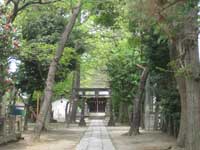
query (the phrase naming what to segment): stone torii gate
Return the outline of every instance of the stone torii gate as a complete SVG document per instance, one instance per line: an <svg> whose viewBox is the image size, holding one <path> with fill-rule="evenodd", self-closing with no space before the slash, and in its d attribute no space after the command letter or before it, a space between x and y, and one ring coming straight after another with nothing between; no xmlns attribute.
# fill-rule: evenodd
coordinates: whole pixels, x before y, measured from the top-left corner
<svg viewBox="0 0 200 150"><path fill-rule="evenodd" d="M81 99L82 108L81 112L81 116L79 125L81 126L85 126L86 124L84 119L85 117L85 104L89 105L88 106L88 109L89 113L95 114L100 113L105 113L105 116L110 116L110 118L114 118L112 116L112 104L110 99L111 95L111 91L110 88L77 88L73 90L77 91L76 92L77 97L80 101Z"/></svg>

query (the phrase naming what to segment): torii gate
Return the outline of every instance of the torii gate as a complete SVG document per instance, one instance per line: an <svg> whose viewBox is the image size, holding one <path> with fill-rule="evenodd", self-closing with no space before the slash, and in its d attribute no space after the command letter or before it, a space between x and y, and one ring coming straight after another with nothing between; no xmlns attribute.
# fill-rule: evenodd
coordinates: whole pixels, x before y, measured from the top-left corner
<svg viewBox="0 0 200 150"><path fill-rule="evenodd" d="M105 113L107 116L111 114L110 112L112 109L110 103L111 105L110 99L111 95L111 91L110 88L77 88L73 90L77 91L76 92L76 95L79 100L82 99L82 107L80 123L79 124L80 126L84 126L85 124L84 118L85 116L85 101L88 105L89 109L89 113Z"/></svg>

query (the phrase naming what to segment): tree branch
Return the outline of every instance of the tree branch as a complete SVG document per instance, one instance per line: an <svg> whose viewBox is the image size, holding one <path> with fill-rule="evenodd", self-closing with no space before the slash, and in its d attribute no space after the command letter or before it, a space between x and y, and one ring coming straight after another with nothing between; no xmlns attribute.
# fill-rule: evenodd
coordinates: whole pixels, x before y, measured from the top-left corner
<svg viewBox="0 0 200 150"><path fill-rule="evenodd" d="M184 2L184 0L175 0L175 1L170 3L161 9L163 10L159 11L162 12L167 9L175 5L180 2Z"/></svg>
<svg viewBox="0 0 200 150"><path fill-rule="evenodd" d="M13 22L17 16L19 12L23 10L29 6L31 5L35 5L40 4L42 5L55 3L63 0L52 0L45 2L44 2L41 0L34 1L30 1L25 3L25 1L23 1L24 4L23 5L19 7L20 0L14 1L16 0L8 0L6 3L7 6L10 2L12 2L14 6L12 14L10 18L10 22Z"/></svg>
<svg viewBox="0 0 200 150"><path fill-rule="evenodd" d="M42 4L49 4L61 1L63 0L55 0L46 2L42 2L42 0L37 0L39 1L31 1L26 3L19 8L18 11L19 12L27 7L31 5Z"/></svg>
<svg viewBox="0 0 200 150"><path fill-rule="evenodd" d="M12 0L7 0L5 3L6 7Z"/></svg>
<svg viewBox="0 0 200 150"><path fill-rule="evenodd" d="M137 67L144 70L145 68L145 67L139 64L136 64Z"/></svg>

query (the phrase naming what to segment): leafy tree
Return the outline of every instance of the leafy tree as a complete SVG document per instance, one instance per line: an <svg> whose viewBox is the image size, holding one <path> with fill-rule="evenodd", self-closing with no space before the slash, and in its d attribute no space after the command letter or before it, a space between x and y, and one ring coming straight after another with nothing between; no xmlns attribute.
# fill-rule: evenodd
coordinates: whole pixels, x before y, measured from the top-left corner
<svg viewBox="0 0 200 150"><path fill-rule="evenodd" d="M199 148L198 136L199 132L194 130L200 128L199 121L195 120L192 116L196 116L198 118L199 114L196 108L194 107L198 105L199 90L200 89L198 81L194 79L198 77L199 68L198 47L197 41L198 37L198 22L197 24L198 12L198 0L190 1L177 1L179 0L171 1L160 1L152 0L150 1L137 1L134 3L129 3L130 8L136 8L134 9L130 9L130 12L137 11L139 10L142 14L140 18L137 19L139 24L144 26L149 25L153 22L152 21L158 25L163 33L168 38L170 47L170 59L173 63L174 70L181 74L175 76L178 87L179 92L181 99L181 122L179 135L178 142L179 145L183 146L185 145L187 150L195 150ZM198 89L192 92L188 89ZM193 36L191 37L189 33L193 33ZM187 59L192 58L194 59Z"/></svg>
<svg viewBox="0 0 200 150"><path fill-rule="evenodd" d="M138 84L139 77L139 73L136 65L141 61L138 58L137 60L138 54L137 50L133 47L131 47L126 41L121 43L121 45L116 48L117 49L112 51L113 53L107 65L107 69L110 80L110 85L112 92L113 101L115 105L115 111L118 112L120 108L116 106L122 105L121 108L120 113L118 117L120 117L120 122L127 122L128 118L128 114L127 109L128 111L128 105L133 105L132 100L135 94L136 89ZM126 113L123 112L125 111ZM124 114L125 116L122 115Z"/></svg>
<svg viewBox="0 0 200 150"><path fill-rule="evenodd" d="M59 60L60 60L64 50L65 44L69 38L69 36L72 30L81 9L81 3L79 3L76 8L75 7L71 17L68 24L67 24L64 32L63 33L59 43L54 57L50 65L47 77L46 85L44 95L44 101L38 118L36 123L35 130L35 135L34 140L38 139L38 137L40 137L41 132L44 125L45 119L48 112L48 107L50 104L52 93L55 77L56 71L58 64Z"/></svg>
<svg viewBox="0 0 200 150"><path fill-rule="evenodd" d="M8 73L9 64L11 57L14 57L17 52L17 50L19 47L19 43L17 39L17 36L18 34L16 29L12 24L8 22L8 17L9 13L6 8L2 5L0 5L0 54L1 52L0 59L0 98L0 102L2 98L2 97L11 84L11 82L9 79L9 71Z"/></svg>

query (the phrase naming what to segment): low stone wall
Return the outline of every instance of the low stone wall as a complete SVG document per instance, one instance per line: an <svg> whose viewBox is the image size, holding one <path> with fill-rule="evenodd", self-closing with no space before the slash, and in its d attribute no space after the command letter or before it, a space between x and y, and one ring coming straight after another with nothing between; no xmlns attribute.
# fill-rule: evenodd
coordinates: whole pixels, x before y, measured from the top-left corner
<svg viewBox="0 0 200 150"><path fill-rule="evenodd" d="M0 144L3 144L8 142L15 141L19 140L21 138L22 128L22 117L20 116L16 116L10 115L8 116L4 118L5 117L0 117Z"/></svg>

